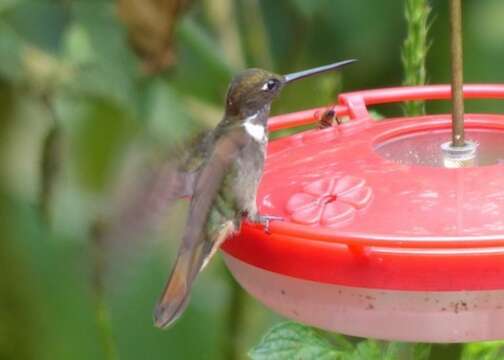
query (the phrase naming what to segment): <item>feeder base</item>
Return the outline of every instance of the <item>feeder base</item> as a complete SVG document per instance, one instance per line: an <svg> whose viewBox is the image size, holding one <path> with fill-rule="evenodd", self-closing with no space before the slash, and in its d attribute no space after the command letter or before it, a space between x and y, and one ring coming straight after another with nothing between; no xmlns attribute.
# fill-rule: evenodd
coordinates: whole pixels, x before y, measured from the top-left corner
<svg viewBox="0 0 504 360"><path fill-rule="evenodd" d="M321 283L299 279L267 271L245 263L223 252L226 265L244 288L268 307L290 319L326 330L353 336L386 340L417 342L437 342L441 343L468 342L500 339L504 338L504 290L477 291L406 291L360 288Z"/></svg>

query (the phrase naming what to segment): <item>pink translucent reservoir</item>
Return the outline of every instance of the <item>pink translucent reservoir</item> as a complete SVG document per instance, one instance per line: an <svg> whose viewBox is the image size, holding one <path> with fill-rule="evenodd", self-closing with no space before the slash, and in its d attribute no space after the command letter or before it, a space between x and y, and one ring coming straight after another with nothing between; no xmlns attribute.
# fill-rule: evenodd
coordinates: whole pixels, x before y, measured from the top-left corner
<svg viewBox="0 0 504 360"><path fill-rule="evenodd" d="M504 338L504 115L465 114L466 137L478 143L477 166L456 169L444 168L440 145L450 139L451 116L447 115L389 119L376 122L369 117L368 105L422 99L449 99L449 86L380 89L342 94L335 109L338 116L348 116L350 120L342 125L320 130L310 130L270 142L265 170L257 198L261 214L283 216L285 222L271 222L270 235L252 224L244 224L240 234L227 240L222 248L227 265L245 289L269 307L288 318L325 329L350 335L392 340L438 342L463 342ZM271 131L313 123L321 108L270 118L269 126ZM504 85L466 85L463 90L466 98L504 98Z"/></svg>

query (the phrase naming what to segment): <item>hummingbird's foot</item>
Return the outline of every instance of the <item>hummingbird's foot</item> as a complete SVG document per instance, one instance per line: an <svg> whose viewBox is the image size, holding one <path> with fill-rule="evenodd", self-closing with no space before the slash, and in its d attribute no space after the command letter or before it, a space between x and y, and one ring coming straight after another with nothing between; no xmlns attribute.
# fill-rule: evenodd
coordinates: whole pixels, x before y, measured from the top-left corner
<svg viewBox="0 0 504 360"><path fill-rule="evenodd" d="M286 220L282 217L280 216L264 215L260 215L258 214L253 217L249 219L254 223L257 223L262 225L264 229L265 233L270 234L270 231L269 226L271 221L282 221Z"/></svg>

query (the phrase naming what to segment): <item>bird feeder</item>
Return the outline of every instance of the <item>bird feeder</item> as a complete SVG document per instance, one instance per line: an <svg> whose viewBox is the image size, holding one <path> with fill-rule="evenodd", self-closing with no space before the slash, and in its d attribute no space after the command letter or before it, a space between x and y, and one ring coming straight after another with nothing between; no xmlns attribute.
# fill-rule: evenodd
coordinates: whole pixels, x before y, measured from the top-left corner
<svg viewBox="0 0 504 360"><path fill-rule="evenodd" d="M348 117L348 122L321 130L314 129L271 141L257 200L260 213L284 217L284 221L271 222L269 234L261 226L245 223L238 235L227 240L222 247L226 264L240 284L251 294L272 309L288 318L324 329L361 337L421 342L464 342L504 338L504 115L465 114L465 134L478 147L469 166L457 165L457 156L442 149L451 134L452 120L449 114L397 118L374 121L367 110L373 105L418 100L451 99L450 85L390 88L341 94L334 110L339 117ZM321 108L271 118L269 124L271 131L304 125L315 121ZM463 90L465 99L504 99L504 85L466 85Z"/></svg>
<svg viewBox="0 0 504 360"><path fill-rule="evenodd" d="M463 99L504 99L504 85L462 85L461 0L450 0L452 85L405 87L361 91L341 94L334 111L338 117L348 117L348 121L338 126L310 130L272 141L269 145L264 174L257 198L260 213L284 217L285 221L272 223L268 234L255 225L244 223L241 232L223 245L224 258L230 270L246 290L269 307L288 318L324 329L361 337L418 342L468 342L504 338L504 115L464 114ZM398 102L452 99L452 114L406 117L374 121L369 114L369 106ZM308 124L318 120L321 108L275 117L268 122L272 131Z"/></svg>

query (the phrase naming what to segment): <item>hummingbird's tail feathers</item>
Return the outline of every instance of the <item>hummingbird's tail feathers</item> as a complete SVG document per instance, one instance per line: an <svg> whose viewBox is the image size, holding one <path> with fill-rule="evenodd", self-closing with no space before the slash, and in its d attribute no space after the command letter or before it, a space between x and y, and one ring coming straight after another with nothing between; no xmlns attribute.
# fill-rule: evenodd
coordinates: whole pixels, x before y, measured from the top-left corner
<svg viewBox="0 0 504 360"><path fill-rule="evenodd" d="M180 316L184 311L188 304L193 281L201 270L205 267L216 252L224 240L235 231L235 224L231 221L227 221L220 229L220 231L212 237L212 241L206 240L194 248L180 251L173 270L163 292L161 298L154 311L154 321L156 326L160 328L166 328L173 324Z"/></svg>
<svg viewBox="0 0 504 360"><path fill-rule="evenodd" d="M192 284L196 276L199 272L206 257L206 251L200 246L196 249L181 251L178 256L174 267L162 294L161 298L154 311L154 322L157 327L162 328L166 328L173 324L180 316L184 311L188 304Z"/></svg>
<svg viewBox="0 0 504 360"><path fill-rule="evenodd" d="M207 254L202 264L200 271L204 269L220 247L223 242L231 235L236 232L236 227L233 221L228 221L223 225L221 229L214 238L213 241L204 243L205 248L204 252Z"/></svg>

